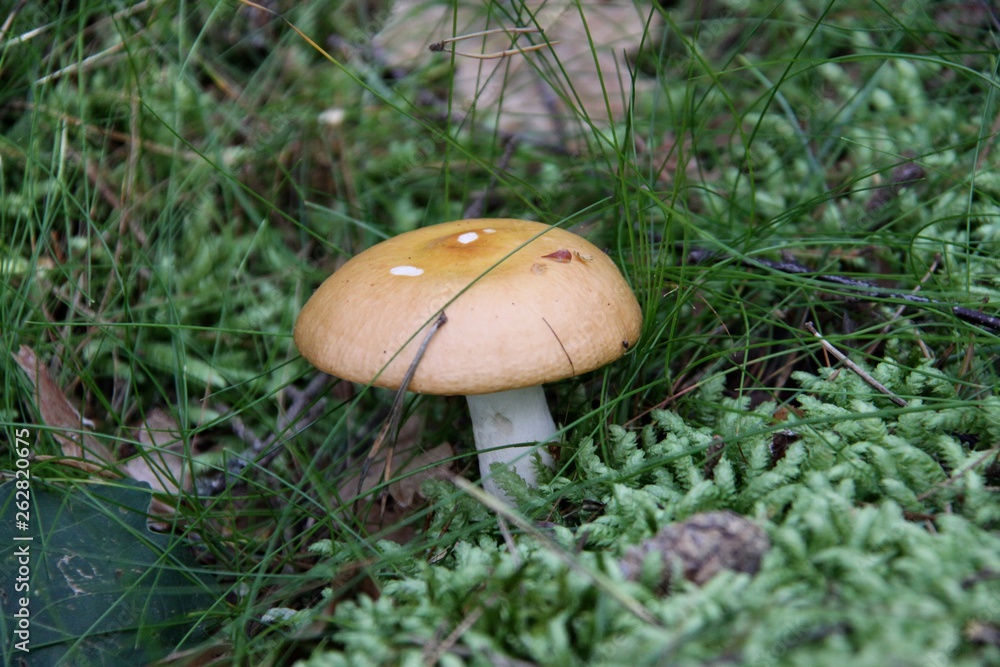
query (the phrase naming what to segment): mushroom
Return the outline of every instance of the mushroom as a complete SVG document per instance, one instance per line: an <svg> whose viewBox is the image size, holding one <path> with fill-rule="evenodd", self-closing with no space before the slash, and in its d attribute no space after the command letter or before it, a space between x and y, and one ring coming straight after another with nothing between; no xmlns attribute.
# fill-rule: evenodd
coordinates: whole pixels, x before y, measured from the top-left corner
<svg viewBox="0 0 1000 667"><path fill-rule="evenodd" d="M439 224L407 232L376 245L349 260L319 287L302 309L295 326L294 341L304 357L321 370L344 379L394 389L400 386L429 328L443 310L448 320L430 339L407 388L418 393L467 396L485 489L507 500L491 478L492 463L508 465L530 485L537 485L532 453L537 450L543 463L551 468L552 459L543 445L558 432L547 406L542 384L589 372L618 358L637 342L642 316L636 297L614 263L595 246L571 232L536 222L512 219L470 219Z"/></svg>

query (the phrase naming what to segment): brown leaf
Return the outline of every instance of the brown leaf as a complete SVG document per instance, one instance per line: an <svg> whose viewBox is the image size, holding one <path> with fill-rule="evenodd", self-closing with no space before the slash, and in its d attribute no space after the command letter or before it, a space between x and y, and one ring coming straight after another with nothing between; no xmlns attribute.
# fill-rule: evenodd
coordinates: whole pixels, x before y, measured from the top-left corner
<svg viewBox="0 0 1000 667"><path fill-rule="evenodd" d="M182 489L186 490L191 488L191 480L185 454L185 444L181 437L177 424L172 417L158 407L147 415L145 424L140 425L137 438L141 451L138 455L127 460L120 467L123 473L133 479L149 483L154 491L172 494L176 494Z"/></svg>
<svg viewBox="0 0 1000 667"><path fill-rule="evenodd" d="M454 456L454 451L450 443L443 443L425 452L421 452L410 458L400 471L399 479L391 484L388 489L389 493L399 506L409 509L422 502L426 499L421 492L420 488L423 482L432 479L441 480L450 478L453 474L450 463L444 463Z"/></svg>
<svg viewBox="0 0 1000 667"><path fill-rule="evenodd" d="M465 4L456 9L441 3L427 3L420 0L398 0L386 26L372 38L378 53L390 67L407 68L450 56L448 51L494 53L548 42L560 42L548 48L485 61L456 55L452 93L467 109L476 108L481 117L494 119L501 132L549 139L580 114L599 126L623 120L632 85L624 52L638 50L646 29L647 12L641 11L634 2L623 0L527 0L517 3L519 15L516 26L512 17L499 20L484 2L480 9ZM479 31L520 26L539 27L545 35L501 33L450 43L443 53L431 53L427 47L443 39ZM652 31L660 24L657 17L653 16ZM639 88L647 82L636 82Z"/></svg>
<svg viewBox="0 0 1000 667"><path fill-rule="evenodd" d="M46 366L39 361L34 350L27 346L21 346L17 353L12 353L13 358L26 374L35 389L35 402L43 422L54 430L53 435L60 444L64 456L83 459L93 462L113 465L114 461L110 451L90 434L84 431L84 420L53 379Z"/></svg>
<svg viewBox="0 0 1000 667"><path fill-rule="evenodd" d="M454 456L454 451L450 443L443 443L426 452L419 452L416 444L404 449L398 447L394 455L394 467L391 473L394 480L387 487L388 494L400 507L408 509L424 500L419 490L422 483L429 479L448 479L452 476L451 466L441 464ZM361 498L382 482L385 469L385 457L380 457L374 461L361 488ZM354 475L340 486L340 493L345 505L355 501L358 487L359 475Z"/></svg>
<svg viewBox="0 0 1000 667"><path fill-rule="evenodd" d="M420 491L421 484L428 479L450 479L454 473L450 461L455 452L449 443L443 443L427 451L420 451L422 424L420 418L412 417L400 429L393 454L390 475L393 480L386 488L387 499L392 503L366 502L357 506L364 515L364 523L367 530L373 533L387 526L391 527L399 523L425 500ZM341 484L339 494L344 509L354 511L355 501L366 496L377 486L382 483L386 470L386 454L382 453L372 464L358 494L359 472ZM414 531L411 526L401 526L381 536L402 544L412 539Z"/></svg>

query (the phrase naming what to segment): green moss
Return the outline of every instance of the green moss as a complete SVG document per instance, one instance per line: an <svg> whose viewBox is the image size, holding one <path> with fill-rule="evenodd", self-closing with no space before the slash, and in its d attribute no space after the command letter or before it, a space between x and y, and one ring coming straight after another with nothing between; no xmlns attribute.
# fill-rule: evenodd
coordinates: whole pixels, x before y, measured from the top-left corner
<svg viewBox="0 0 1000 667"><path fill-rule="evenodd" d="M604 506L599 516L578 525L552 528L553 544L538 542L528 534L516 536L516 554L496 535L493 521L484 521L458 541L443 562L421 564L418 573L385 583L379 600L340 604L331 622L331 639L341 648L300 664L405 664L437 646L456 661L486 665L513 658L559 665L697 665L722 655L741 665L913 664L975 664L999 658L996 647L971 642L969 627L1000 622L1000 540L982 520L991 521L1000 502L984 493L979 453L961 447L950 433L957 423L987 431L986 424L951 414L968 412L970 406L892 411L877 408L882 395L843 372L799 377L812 393L799 396L800 415L780 426L800 437L772 462L772 404L744 413L736 400L718 404L716 430L690 424L671 412L659 411L640 433L611 426L609 457L602 461L590 439L581 443L575 456L577 480L559 480L532 492L537 498L578 487ZM697 512L724 507L752 516L769 534L773 544L756 576L724 572L701 587L682 582L663 595L621 578L616 561L627 548L654 534L659 528ZM585 573L600 572L643 603L659 623L645 624L604 594ZM727 442L708 475L706 464L713 431ZM913 390L918 384L908 374L890 374L882 379ZM461 502L441 511L454 518L470 510ZM459 626L468 627L447 647L441 641ZM577 567L570 568L555 550L571 554ZM961 468L961 478L947 475Z"/></svg>

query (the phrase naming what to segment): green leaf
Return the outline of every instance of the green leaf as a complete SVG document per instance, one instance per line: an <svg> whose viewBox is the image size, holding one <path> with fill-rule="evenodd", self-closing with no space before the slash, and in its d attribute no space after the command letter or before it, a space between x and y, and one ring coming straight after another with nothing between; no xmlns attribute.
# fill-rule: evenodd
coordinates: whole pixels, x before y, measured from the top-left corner
<svg viewBox="0 0 1000 667"><path fill-rule="evenodd" d="M204 639L204 630L197 621L219 598L209 580L196 573L196 564L187 549L170 536L152 532L147 528L148 486L100 485L56 486L31 482L28 517L18 505L26 492L12 481L0 486L0 561L6 564L21 562L24 568L4 566L0 571L3 617L0 628L5 664L29 655L32 664L53 665L71 655L73 665L136 665L152 662L187 643ZM29 653L21 653L15 645L27 637ZM16 615L27 608L20 624ZM15 634L18 629L28 630L27 636Z"/></svg>

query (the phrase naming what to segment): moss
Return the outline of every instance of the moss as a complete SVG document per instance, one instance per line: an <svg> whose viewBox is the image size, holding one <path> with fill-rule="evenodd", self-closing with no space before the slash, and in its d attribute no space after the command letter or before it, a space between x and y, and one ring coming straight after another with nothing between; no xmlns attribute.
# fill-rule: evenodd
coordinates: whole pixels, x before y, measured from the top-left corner
<svg viewBox="0 0 1000 667"><path fill-rule="evenodd" d="M487 664L516 659L563 665L696 665L721 656L741 665L911 664L972 664L998 658L996 647L972 642L968 628L1000 621L1000 541L983 522L996 516L997 500L984 492L978 453L962 447L949 431L959 423L987 432L987 425L952 413L969 407L886 411L876 407L883 397L862 383L824 371L799 380L814 394L800 396L801 415L780 426L801 436L772 462L773 405L742 412L737 400L718 403L716 429L691 424L672 412L658 411L640 433L611 426L607 460L601 460L592 441L581 442L575 458L577 480L561 479L530 493L538 500L554 490L584 489L604 506L600 515L578 525L554 527L552 544L523 534L515 536L516 554L510 551L487 520L457 542L447 557L412 576L385 583L380 600L341 603L332 620L331 638L339 651L301 664L404 664L435 645L458 662ZM700 587L681 581L665 595L622 579L617 563L624 551L680 518L713 508L732 508L755 519L771 537L772 545L757 576L724 572ZM643 603L658 622L644 622L607 596L587 573L598 573ZM727 441L709 475L704 468L713 431ZM909 375L888 375L889 389L916 386ZM470 508L461 501L441 511L455 519ZM464 624L468 627L447 647L442 639ZM576 566L570 567L555 549L571 554ZM949 478L946 469L964 471L961 479Z"/></svg>

